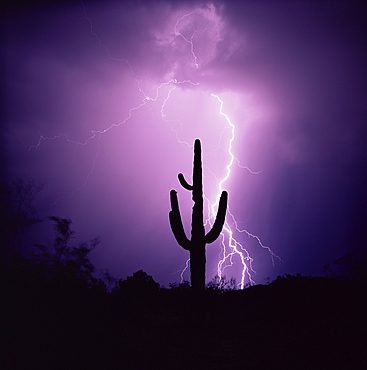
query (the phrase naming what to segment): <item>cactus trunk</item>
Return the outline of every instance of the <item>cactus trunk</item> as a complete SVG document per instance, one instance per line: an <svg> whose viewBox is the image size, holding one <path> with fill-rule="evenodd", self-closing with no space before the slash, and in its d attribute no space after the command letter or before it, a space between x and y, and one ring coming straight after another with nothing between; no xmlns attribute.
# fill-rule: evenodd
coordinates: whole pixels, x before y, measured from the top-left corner
<svg viewBox="0 0 367 370"><path fill-rule="evenodd" d="M194 249L190 251L190 265L191 283L193 290L198 291L205 291L206 262L206 257L205 242L200 245L198 243Z"/></svg>
<svg viewBox="0 0 367 370"><path fill-rule="evenodd" d="M183 227L178 204L177 194L175 190L171 190L170 194L171 206L171 210L169 216L171 228L176 239L179 245L185 249L190 251L190 261L191 283L193 290L199 292L204 291L205 287L206 244L214 242L219 236L222 230L224 224L227 205L227 192L223 191L220 198L216 219L211 230L206 235L203 223L203 195L202 176L201 145L200 140L196 139L194 145L194 157L192 186L189 184L181 173L178 176L180 184L186 189L192 192L192 199L194 203L192 211L191 236L191 241L187 238Z"/></svg>

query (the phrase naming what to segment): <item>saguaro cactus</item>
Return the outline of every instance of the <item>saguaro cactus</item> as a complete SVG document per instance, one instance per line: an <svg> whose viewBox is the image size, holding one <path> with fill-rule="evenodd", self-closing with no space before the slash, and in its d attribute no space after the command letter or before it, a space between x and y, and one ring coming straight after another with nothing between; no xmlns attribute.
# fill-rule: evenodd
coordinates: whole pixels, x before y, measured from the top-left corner
<svg viewBox="0 0 367 370"><path fill-rule="evenodd" d="M194 145L194 159L193 168L192 185L189 184L181 173L178 176L180 184L186 189L192 192L192 199L194 203L192 211L192 220L191 241L186 237L181 218L178 202L177 193L174 189L170 191L171 210L169 214L170 223L172 231L179 245L185 249L190 251L190 261L191 283L193 290L202 292L205 288L205 269L206 259L205 248L206 244L214 242L219 236L222 230L224 224L227 205L227 201L228 195L226 191L223 191L220 198L218 210L216 218L211 230L206 235L203 223L203 195L202 176L201 145L200 140L196 139Z"/></svg>

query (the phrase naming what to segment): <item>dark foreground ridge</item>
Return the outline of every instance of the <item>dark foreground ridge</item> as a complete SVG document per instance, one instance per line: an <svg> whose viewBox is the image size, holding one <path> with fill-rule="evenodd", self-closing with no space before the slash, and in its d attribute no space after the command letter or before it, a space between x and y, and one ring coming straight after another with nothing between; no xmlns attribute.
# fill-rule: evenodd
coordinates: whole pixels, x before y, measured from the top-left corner
<svg viewBox="0 0 367 370"><path fill-rule="evenodd" d="M255 286L242 291L231 291L207 290L204 296L205 316L198 321L195 297L187 286L183 285L168 289L162 289L143 271L134 279L122 281L112 293L107 293L101 286L88 287L75 281L47 282L35 278L21 279L9 274L1 279L2 310L1 319L1 336L2 343L0 368L8 369L246 369L362 369L366 363L366 284L323 278L292 277L282 278L266 286Z"/></svg>

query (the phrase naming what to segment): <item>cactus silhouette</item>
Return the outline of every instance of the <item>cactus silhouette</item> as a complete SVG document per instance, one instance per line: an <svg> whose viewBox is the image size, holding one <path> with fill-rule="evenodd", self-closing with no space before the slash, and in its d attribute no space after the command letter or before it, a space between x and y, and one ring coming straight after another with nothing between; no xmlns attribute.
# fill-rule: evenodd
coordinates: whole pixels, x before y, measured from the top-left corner
<svg viewBox="0 0 367 370"><path fill-rule="evenodd" d="M181 173L178 176L180 184L186 189L192 192L192 199L194 203L192 211L192 220L191 241L186 237L182 222L178 202L177 193L174 189L170 191L171 210L169 213L170 225L173 233L179 245L185 249L190 251L190 263L191 281L192 289L197 292L205 290L205 269L206 259L205 248L206 244L214 242L219 236L222 230L224 224L227 205L227 201L228 195L226 191L223 191L220 198L218 210L216 218L211 230L206 235L203 223L203 195L202 176L201 145L200 140L196 139L194 145L194 159L193 168L192 185L189 184Z"/></svg>

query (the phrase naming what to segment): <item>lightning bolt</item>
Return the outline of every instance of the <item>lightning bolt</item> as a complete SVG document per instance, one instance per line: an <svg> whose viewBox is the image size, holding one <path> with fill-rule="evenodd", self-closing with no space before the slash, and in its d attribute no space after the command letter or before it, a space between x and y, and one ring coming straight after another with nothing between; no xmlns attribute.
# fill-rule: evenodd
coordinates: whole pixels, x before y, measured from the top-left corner
<svg viewBox="0 0 367 370"><path fill-rule="evenodd" d="M222 246L223 256L218 263L217 269L217 273L220 279L225 268L233 265L232 259L236 254L239 258L242 266L241 279L238 286L242 289L246 286L246 276L250 285L256 284L251 275L256 273L252 266L253 259L241 243L235 239L233 230L231 228L228 222L225 222L223 234L227 234L227 236L222 235ZM235 136L235 127L226 113L223 112L223 102L218 95L212 94L210 95L216 98L220 102L219 114L225 117L231 130L231 135L227 149L230 159L227 165L225 176L219 181L217 198L211 209L210 219L214 219L216 209L219 203L220 195L223 190L223 185L230 177L232 167L235 160L235 157L232 151L233 143ZM240 230L234 216L229 210L228 212L235 226L235 230L240 233L244 233L249 237L254 238L262 248L267 250L270 254L274 266L274 259L281 261L281 258L274 253L269 247L264 245L259 237L245 230ZM228 239L228 244L224 243L226 238ZM255 172L251 171L251 173L257 174L260 172ZM225 263L229 260L229 264Z"/></svg>
<svg viewBox="0 0 367 370"><path fill-rule="evenodd" d="M187 79L179 80L173 77L153 87L148 91L142 88L140 77L135 72L127 59L117 58L112 55L107 45L103 43L95 31L91 20L88 16L85 4L81 1L84 16L90 27L90 33L96 40L99 46L104 49L109 58L126 64L136 84L136 88L141 100L137 105L129 109L125 118L118 122L113 123L100 130L91 130L88 138L83 141L75 141L66 134L62 134L50 137L40 135L36 144L29 147L29 151L39 148L42 142L59 139L63 139L74 145L83 146L89 145L94 140L97 145L92 164L82 184L71 192L68 196L62 196L52 203L51 208L58 202L73 197L75 193L83 189L87 184L99 159L100 148L99 143L103 135L110 131L126 124L138 110L150 109L152 104L163 101L160 106L160 113L161 119L169 124L173 123L167 117L165 110L166 106L178 88L185 86L197 87L200 83ZM236 239L235 234L244 234L248 237L255 239L260 247L268 251L274 264L275 259L282 261L268 246L264 245L259 237L245 230L240 230L236 218L228 208L229 222L227 217L221 236L221 251L216 270L217 275L222 279L225 270L235 264L235 258L240 261L241 269L241 278L238 286L242 289L248 284L256 284L252 276L256 273L253 267L253 258L243 244ZM218 94L210 93L210 98L215 99L218 104L218 115L223 116L227 124L224 130L229 128L230 136L226 145L220 144L216 150L222 150L229 158L224 176L217 180L217 192L214 203L206 198L208 213L207 223L213 224L221 193L225 184L230 181L232 168L236 164L241 168L248 170L253 174L261 173L252 171L246 166L242 166L233 153L233 143L235 139L236 127L227 114L223 110L224 103ZM188 44L192 62L191 66L195 66L195 70L199 70L199 64L195 49L195 39L198 34L206 32L208 27L196 28L194 23L190 18L205 10L211 12L216 12L214 5L210 4L204 9L198 8L179 17L173 26L173 34ZM181 138L181 132L183 128L179 131L170 126L176 137L177 142L190 148L189 144ZM189 258L180 274L182 282L189 265ZM190 32L184 31L188 25Z"/></svg>

